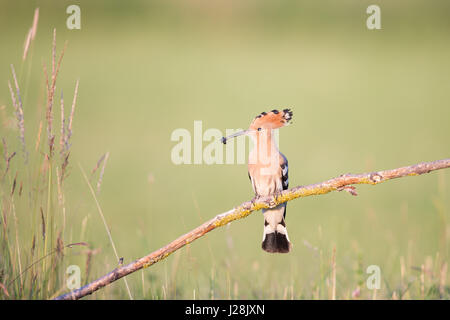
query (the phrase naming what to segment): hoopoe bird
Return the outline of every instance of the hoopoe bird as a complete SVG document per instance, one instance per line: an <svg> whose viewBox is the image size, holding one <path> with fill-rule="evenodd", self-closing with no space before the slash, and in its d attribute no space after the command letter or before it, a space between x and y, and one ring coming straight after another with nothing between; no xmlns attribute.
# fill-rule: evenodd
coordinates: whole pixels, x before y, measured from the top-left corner
<svg viewBox="0 0 450 320"><path fill-rule="evenodd" d="M275 195L288 188L288 162L286 158L278 149L274 138L274 134L273 130L284 127L290 123L293 113L290 109L285 109L281 111L275 110L268 112L263 112L254 118L250 125L249 129L237 132L227 137L222 137L222 142L225 144L227 140L238 136L245 135L249 136L253 139L254 146L252 150L249 154L248 167L248 173L256 197ZM271 253L285 253L289 252L292 246L288 236L285 220L286 214L286 202L270 209L262 209L264 220L264 230L262 244L262 249Z"/></svg>

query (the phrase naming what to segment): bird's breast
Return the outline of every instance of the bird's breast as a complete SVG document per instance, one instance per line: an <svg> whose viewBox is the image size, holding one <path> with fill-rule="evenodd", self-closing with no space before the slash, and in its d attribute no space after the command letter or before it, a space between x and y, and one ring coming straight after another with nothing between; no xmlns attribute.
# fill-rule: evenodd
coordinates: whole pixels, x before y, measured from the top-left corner
<svg viewBox="0 0 450 320"><path fill-rule="evenodd" d="M254 191L257 195L264 196L271 195L278 191L282 191L282 180L279 173L279 166L277 166L277 170L273 170L269 167L265 167L256 165L249 165L249 173L251 178L252 184Z"/></svg>

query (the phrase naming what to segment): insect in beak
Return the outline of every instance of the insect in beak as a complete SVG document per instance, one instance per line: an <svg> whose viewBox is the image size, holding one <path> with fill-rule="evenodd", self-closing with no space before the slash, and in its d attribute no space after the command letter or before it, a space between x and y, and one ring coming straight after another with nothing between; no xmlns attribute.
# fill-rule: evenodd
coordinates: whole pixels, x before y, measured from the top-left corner
<svg viewBox="0 0 450 320"><path fill-rule="evenodd" d="M244 130L237 132L228 136L229 137L222 137L222 143L225 144L226 144L227 140L229 140L229 139L237 137L237 136L246 135L251 131L249 130Z"/></svg>

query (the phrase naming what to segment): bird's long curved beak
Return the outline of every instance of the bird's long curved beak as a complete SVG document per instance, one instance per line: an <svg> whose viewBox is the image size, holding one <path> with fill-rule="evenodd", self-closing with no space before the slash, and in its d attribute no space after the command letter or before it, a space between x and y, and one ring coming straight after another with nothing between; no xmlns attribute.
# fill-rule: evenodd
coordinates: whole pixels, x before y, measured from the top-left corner
<svg viewBox="0 0 450 320"><path fill-rule="evenodd" d="M230 135L226 137L222 137L222 143L225 144L226 144L227 140L229 140L229 139L237 137L237 136L246 135L251 131L249 130L241 130L243 131L239 131Z"/></svg>

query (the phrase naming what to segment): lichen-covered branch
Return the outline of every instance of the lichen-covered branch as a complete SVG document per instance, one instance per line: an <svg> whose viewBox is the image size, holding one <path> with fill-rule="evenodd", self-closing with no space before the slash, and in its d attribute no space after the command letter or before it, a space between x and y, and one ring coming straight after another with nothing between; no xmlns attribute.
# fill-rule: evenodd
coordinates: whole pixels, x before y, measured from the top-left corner
<svg viewBox="0 0 450 320"><path fill-rule="evenodd" d="M218 215L191 231L181 236L167 245L151 253L146 256L128 264L117 268L100 278L78 289L55 298L59 300L79 299L94 292L107 285L140 269L148 267L164 259L172 253L217 228L225 225L235 220L245 218L253 212L265 208L273 207L279 204L301 197L324 194L334 191L347 191L353 195L357 195L355 189L352 185L361 184L368 184L375 185L393 179L408 176L416 176L436 170L450 167L450 158L431 162L424 162L419 164L388 170L359 174L345 174L321 183L304 186L300 186L284 191L278 195L273 197L263 197L246 202L224 213Z"/></svg>

